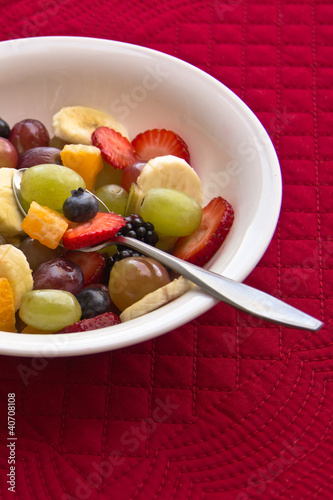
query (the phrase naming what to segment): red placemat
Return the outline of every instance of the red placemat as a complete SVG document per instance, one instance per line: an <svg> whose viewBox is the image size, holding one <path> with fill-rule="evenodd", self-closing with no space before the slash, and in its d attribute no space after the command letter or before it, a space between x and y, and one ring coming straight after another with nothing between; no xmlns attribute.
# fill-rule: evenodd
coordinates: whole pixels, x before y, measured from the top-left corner
<svg viewBox="0 0 333 500"><path fill-rule="evenodd" d="M210 73L234 91L251 107L271 135L281 163L284 195L280 222L269 248L246 282L277 296L326 322L325 328L316 334L284 328L254 319L223 304L177 330L152 341L114 352L68 359L22 358L1 357L0 374L1 401L0 498L81 500L126 499L199 499L332 499L332 354L332 243L333 75L333 6L331 1L223 0L184 2L101 1L37 0L0 1L1 39L48 35L78 35L120 40L153 48L179 57ZM14 392L16 401L16 494L8 491L10 449L7 445L7 397Z"/></svg>

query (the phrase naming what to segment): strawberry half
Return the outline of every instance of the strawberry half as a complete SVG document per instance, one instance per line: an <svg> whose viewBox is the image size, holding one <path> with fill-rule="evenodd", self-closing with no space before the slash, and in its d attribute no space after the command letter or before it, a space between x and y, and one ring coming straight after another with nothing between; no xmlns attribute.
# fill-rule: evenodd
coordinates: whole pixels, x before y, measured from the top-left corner
<svg viewBox="0 0 333 500"><path fill-rule="evenodd" d="M92 144L100 149L101 154L105 161L114 167L114 168L123 169L128 166L137 161L138 158L132 145L128 139L115 130L103 126L97 128L92 134L91 138L92 140Z"/></svg>
<svg viewBox="0 0 333 500"><path fill-rule="evenodd" d="M97 329L103 328L115 325L120 323L119 317L115 314L111 312L107 312L100 315L90 318L81 320L73 324L66 327L57 333L71 333L87 331Z"/></svg>
<svg viewBox="0 0 333 500"><path fill-rule="evenodd" d="M172 131L161 129L152 129L139 134L132 140L132 145L141 160L147 162L151 159L156 157L170 155L176 156L182 158L189 163L190 161L190 155L188 147L184 140L177 134Z"/></svg>
<svg viewBox="0 0 333 500"><path fill-rule="evenodd" d="M201 224L195 232L188 236L179 238L176 244L173 254L177 257L194 264L201 266L207 263L221 246L227 235L232 225L234 218L234 212L232 207L226 200L221 197L216 197L209 202L207 206L203 208L203 214Z"/></svg>
<svg viewBox="0 0 333 500"><path fill-rule="evenodd" d="M80 223L73 228L68 229L64 234L62 239L64 247L70 250L88 247L102 242L112 238L126 223L125 219L120 215L113 213L105 213L99 212L94 218L87 222Z"/></svg>
<svg viewBox="0 0 333 500"><path fill-rule="evenodd" d="M92 284L101 283L104 281L104 277L106 266L106 259L101 253L93 251L91 252L83 252L79 250L71 250L66 252L63 257L78 265L81 269L83 273L84 279L83 286L85 287Z"/></svg>

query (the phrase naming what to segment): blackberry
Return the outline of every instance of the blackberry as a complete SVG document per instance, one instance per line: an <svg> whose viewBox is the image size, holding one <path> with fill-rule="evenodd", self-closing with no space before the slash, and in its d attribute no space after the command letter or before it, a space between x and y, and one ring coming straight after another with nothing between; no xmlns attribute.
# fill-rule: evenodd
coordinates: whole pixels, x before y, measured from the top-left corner
<svg viewBox="0 0 333 500"><path fill-rule="evenodd" d="M134 214L125 218L127 224L118 231L117 236L126 236L137 239L153 246L155 246L158 241L158 237L154 230L154 226L148 222L144 222L142 218ZM114 264L114 263L125 258L132 257L143 257L144 255L134 250L122 245L117 245L118 252L107 259L107 271L109 274Z"/></svg>
<svg viewBox="0 0 333 500"><path fill-rule="evenodd" d="M137 239L146 243L150 245L155 246L158 241L158 237L154 230L154 226L149 222L144 222L142 218L137 215L133 214L125 218L126 222L126 225L120 229L116 236L126 236Z"/></svg>

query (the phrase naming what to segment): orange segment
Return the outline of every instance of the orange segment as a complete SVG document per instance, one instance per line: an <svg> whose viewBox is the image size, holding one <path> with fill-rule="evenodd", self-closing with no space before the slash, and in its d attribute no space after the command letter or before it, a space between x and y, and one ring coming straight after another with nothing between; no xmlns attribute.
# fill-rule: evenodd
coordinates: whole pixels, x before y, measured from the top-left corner
<svg viewBox="0 0 333 500"><path fill-rule="evenodd" d="M32 239L36 239L41 243L49 248L54 249L58 246L61 239L68 227L68 222L66 218L55 210L40 205L34 201L31 204L27 215L22 222L22 228Z"/></svg>
<svg viewBox="0 0 333 500"><path fill-rule="evenodd" d="M104 165L103 162L100 149L94 146L75 144L68 144L70 145L65 145L60 154L63 165L76 171L84 180L88 190L94 190L97 175L102 171Z"/></svg>
<svg viewBox="0 0 333 500"><path fill-rule="evenodd" d="M9 282L6 277L1 277L0 280L0 330L8 332L17 332L15 325L15 315L14 294Z"/></svg>

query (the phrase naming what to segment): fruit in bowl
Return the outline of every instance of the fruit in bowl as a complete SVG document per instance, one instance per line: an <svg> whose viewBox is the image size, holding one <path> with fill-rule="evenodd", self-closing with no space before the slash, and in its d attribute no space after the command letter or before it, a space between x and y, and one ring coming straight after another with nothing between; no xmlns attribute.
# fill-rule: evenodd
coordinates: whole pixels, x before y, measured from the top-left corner
<svg viewBox="0 0 333 500"><path fill-rule="evenodd" d="M269 138L256 118L240 100L220 83L208 75L183 62L161 53L121 43L81 38L54 37L0 43L0 60L9 70L0 76L0 85L6 99L1 108L1 116L11 125L34 116L52 133L52 117L62 108L76 104L97 109L113 117L126 128L130 142L146 130L172 130L186 142L190 155L190 165L200 178L203 196L201 206L202 210L215 198L225 198L235 210L235 221L223 245L208 263L210 269L233 279L243 280L259 260L271 239L278 217L281 198L281 182L278 162ZM195 287L166 305L132 321L70 335L14 335L7 333L0 334L3 353L25 355L41 352L56 355L68 355L102 351L132 344L164 333L192 319L216 304L216 300ZM125 172L118 176L115 168L101 169L96 178L96 190L107 184L121 185L121 178ZM175 247L175 239L189 236L161 235L158 244L172 252ZM129 193L131 208L140 205L138 189ZM65 143L58 138L51 138L50 146L63 150ZM94 156L96 145L84 144ZM144 99L136 99L138 86ZM133 177L136 181L140 175L140 166ZM88 60L92 71L84 71ZM146 86L148 80L155 85ZM72 146L67 154L73 154ZM15 344L13 337L20 339Z"/></svg>
<svg viewBox="0 0 333 500"><path fill-rule="evenodd" d="M190 154L186 142L172 130L154 129L142 132L130 142L125 127L114 118L98 110L81 106L61 108L53 117L53 131L61 141L76 140L75 144L66 144L60 152L62 164L44 163L45 150L50 149L48 140L43 146L35 146L41 138L50 137L44 125L38 120L23 120L13 126L9 137L16 137L21 132L26 141L18 140L15 147L19 158L29 156L30 166L25 168L21 180L20 194L27 212L15 236L22 239L19 250L23 252L19 276L27 274L37 260L39 264L32 274L32 282L19 298L13 288L4 296L9 316L9 305L12 298L10 327L7 320L0 325L2 329L12 331L16 312L27 326L21 331L30 333L71 332L100 328L101 315L108 326L141 316L176 298L185 291L184 280L172 279L168 270L160 262L118 245L116 253L109 257L106 253L98 255L105 264L103 274L93 267L102 265L95 257L96 252L80 254L79 250L111 239L115 236L125 236L137 239L155 247L160 239L171 240L169 250L182 259L203 266L209 261L221 246L231 228L234 217L232 206L220 196L213 199L205 207L201 207L203 196L200 178L189 164ZM120 186L125 202L125 217L115 211L101 212L99 199L86 189L86 183L94 191L98 174L104 169L125 170L136 165L138 160L143 164L138 173L132 167L133 179L127 173L128 193ZM101 194L107 193L109 205L116 206L118 200L116 190L107 189L115 185L106 185L99 188ZM84 270L93 268L94 280L89 279L90 287L84 287ZM138 199L135 212L129 196L134 192ZM118 315L109 311L111 304L122 313ZM59 251L60 257L50 256L49 251ZM65 250L77 250L75 259ZM7 267L2 274L0 266L0 276L6 280ZM90 142L86 129L91 131L91 144L80 144ZM97 287L106 284L109 289L103 290ZM16 212L17 208L13 202L11 209ZM115 128L105 127L105 123L111 124Z"/></svg>

